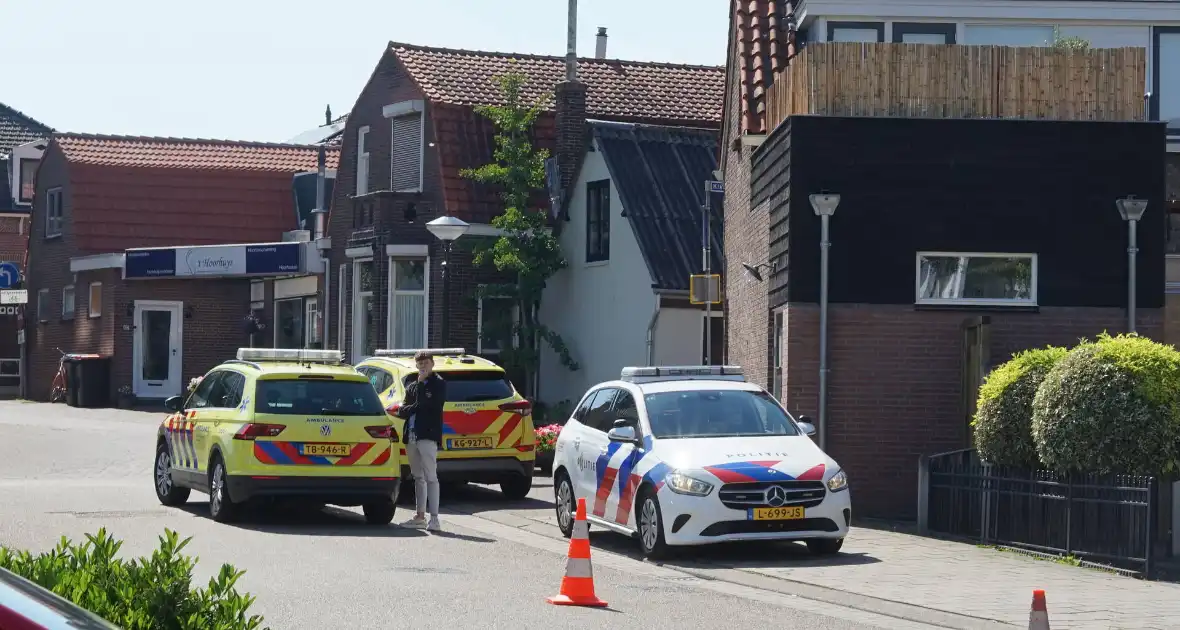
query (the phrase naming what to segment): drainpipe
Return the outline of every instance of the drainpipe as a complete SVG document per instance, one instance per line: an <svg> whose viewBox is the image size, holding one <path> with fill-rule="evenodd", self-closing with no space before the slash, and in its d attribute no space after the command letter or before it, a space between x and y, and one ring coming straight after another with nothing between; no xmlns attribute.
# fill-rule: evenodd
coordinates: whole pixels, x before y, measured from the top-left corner
<svg viewBox="0 0 1180 630"><path fill-rule="evenodd" d="M321 143L318 152L318 169L316 199L316 207L313 211L314 215L314 235L313 242L317 252L323 260L327 251L320 249L326 226L326 147ZM328 326L329 299L328 289L330 266L324 259L320 292L321 297L319 306L321 335L320 348L327 348Z"/></svg>
<svg viewBox="0 0 1180 630"><path fill-rule="evenodd" d="M655 293L655 306L647 330L647 366L652 366L654 363L654 337L658 323L661 305L661 294Z"/></svg>

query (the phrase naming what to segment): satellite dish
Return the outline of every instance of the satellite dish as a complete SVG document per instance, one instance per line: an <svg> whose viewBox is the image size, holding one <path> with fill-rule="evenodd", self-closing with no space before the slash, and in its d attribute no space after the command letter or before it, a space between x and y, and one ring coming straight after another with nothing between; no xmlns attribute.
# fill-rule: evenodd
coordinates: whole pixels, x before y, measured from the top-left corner
<svg viewBox="0 0 1180 630"><path fill-rule="evenodd" d="M747 263L742 263L742 266L748 276L752 279L758 282L762 282L763 278L756 266L753 266Z"/></svg>

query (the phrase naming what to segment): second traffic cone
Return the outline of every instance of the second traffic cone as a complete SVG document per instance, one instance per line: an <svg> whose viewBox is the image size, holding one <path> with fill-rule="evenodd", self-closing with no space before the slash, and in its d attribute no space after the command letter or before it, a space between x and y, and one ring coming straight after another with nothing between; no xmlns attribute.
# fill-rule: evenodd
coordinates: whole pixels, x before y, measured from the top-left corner
<svg viewBox="0 0 1180 630"><path fill-rule="evenodd" d="M605 607L609 605L595 595L593 576L590 554L589 528L586 518L585 498L579 498L568 554L566 570L561 583L559 594L548 598L549 603L557 605L595 607Z"/></svg>
<svg viewBox="0 0 1180 630"><path fill-rule="evenodd" d="M1045 593L1045 591L1040 589L1033 590L1033 598L1030 613L1028 630L1050 630Z"/></svg>

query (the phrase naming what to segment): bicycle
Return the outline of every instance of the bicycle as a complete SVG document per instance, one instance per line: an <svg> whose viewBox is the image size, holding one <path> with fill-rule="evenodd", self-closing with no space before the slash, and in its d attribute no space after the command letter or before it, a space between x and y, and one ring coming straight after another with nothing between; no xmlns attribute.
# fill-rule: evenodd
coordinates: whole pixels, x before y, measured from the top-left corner
<svg viewBox="0 0 1180 630"><path fill-rule="evenodd" d="M50 403L56 403L65 400L67 391L67 380L65 362L69 356L59 348L54 348L61 354L61 358L59 362L59 368L54 378L50 395Z"/></svg>

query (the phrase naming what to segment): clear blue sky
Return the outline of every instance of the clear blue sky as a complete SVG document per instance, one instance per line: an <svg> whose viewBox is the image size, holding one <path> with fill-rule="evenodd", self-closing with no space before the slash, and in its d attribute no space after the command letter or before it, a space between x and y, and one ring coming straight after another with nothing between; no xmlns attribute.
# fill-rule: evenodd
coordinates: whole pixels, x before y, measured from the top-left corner
<svg viewBox="0 0 1180 630"><path fill-rule="evenodd" d="M563 55L565 50L567 2L559 0L204 0L193 2L150 0L0 0L0 101L60 130L77 132L282 141L323 122L324 106L330 103L334 114L347 113L389 41L455 48ZM578 54L592 57L597 26L609 28L608 56L614 58L716 65L724 64L729 0L683 0L671 3L636 0L579 0Z"/></svg>

